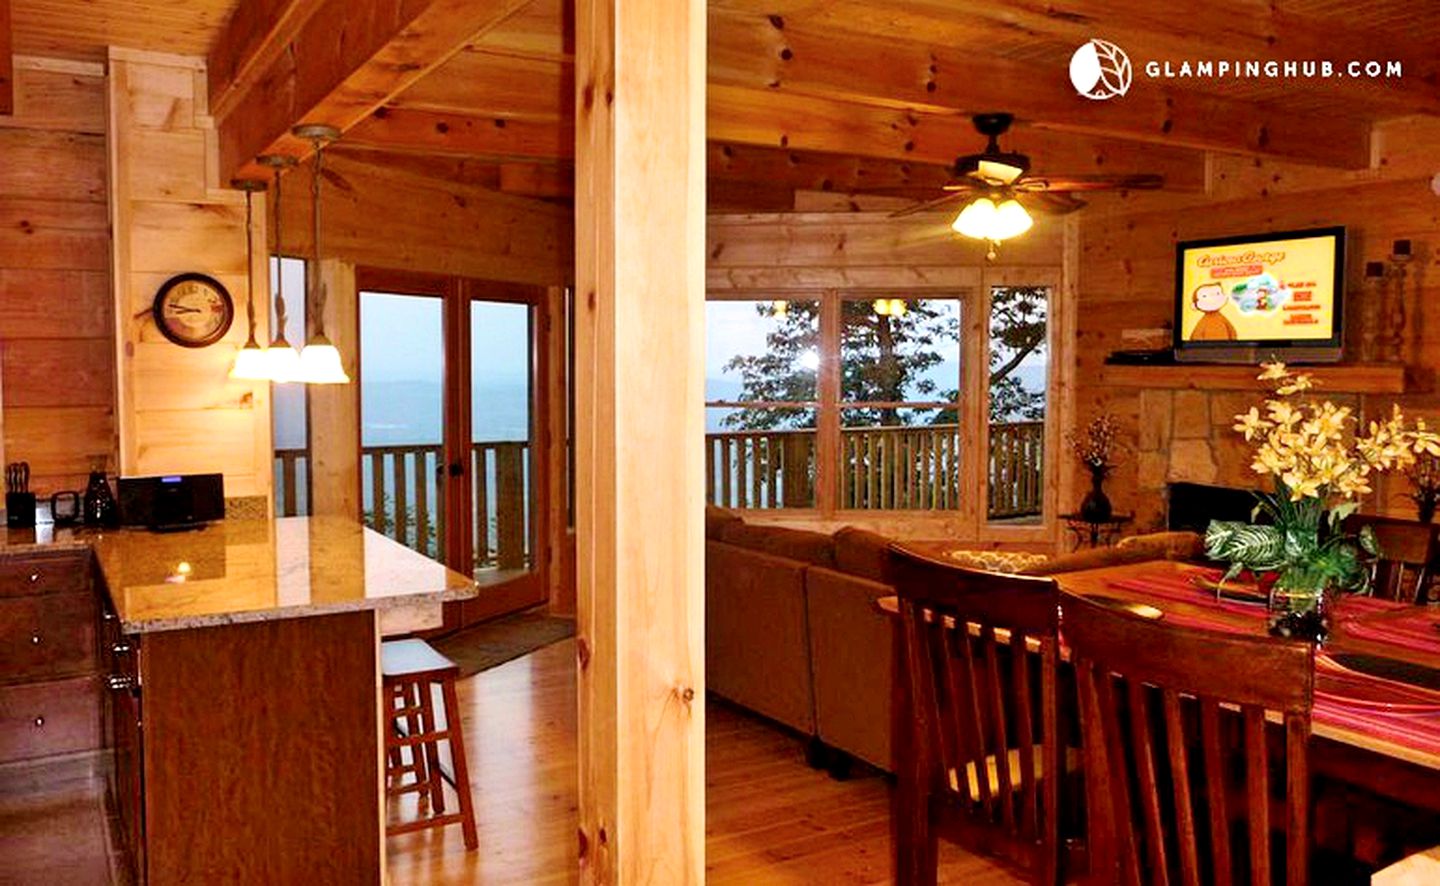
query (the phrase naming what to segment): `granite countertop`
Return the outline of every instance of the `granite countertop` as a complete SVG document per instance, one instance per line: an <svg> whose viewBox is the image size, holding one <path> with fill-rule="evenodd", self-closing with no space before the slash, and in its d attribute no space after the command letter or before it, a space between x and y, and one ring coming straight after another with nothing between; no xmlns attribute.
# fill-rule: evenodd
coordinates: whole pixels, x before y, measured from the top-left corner
<svg viewBox="0 0 1440 886"><path fill-rule="evenodd" d="M477 589L472 580L358 523L341 518L290 517L273 520L227 520L186 532L156 533L141 529L98 530L42 526L28 530L8 529L0 540L0 554L18 555L72 549L93 548L114 607L126 634L438 603L474 597Z"/></svg>

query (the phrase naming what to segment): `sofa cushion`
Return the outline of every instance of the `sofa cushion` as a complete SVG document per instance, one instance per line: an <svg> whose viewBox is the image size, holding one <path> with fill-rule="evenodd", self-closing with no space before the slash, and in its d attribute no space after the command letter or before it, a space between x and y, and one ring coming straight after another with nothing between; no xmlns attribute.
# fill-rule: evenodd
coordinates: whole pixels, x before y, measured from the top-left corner
<svg viewBox="0 0 1440 886"><path fill-rule="evenodd" d="M733 545L815 565L834 566L834 543L830 535L804 530L742 522L731 523L722 528L720 540Z"/></svg>
<svg viewBox="0 0 1440 886"><path fill-rule="evenodd" d="M1199 533L1185 531L1166 531L1128 537L1118 542L1117 549L1128 551L1143 551L1153 559L1192 560L1204 558L1204 539Z"/></svg>
<svg viewBox="0 0 1440 886"><path fill-rule="evenodd" d="M1143 561L1157 558L1142 548L1128 549L1124 550L1113 547L1097 547L1060 555L1029 568L1022 570L1021 574L1032 575L1050 575Z"/></svg>
<svg viewBox="0 0 1440 886"><path fill-rule="evenodd" d="M706 539L719 540L722 536L722 532L725 527L734 523L744 522L742 518L733 511L713 505L707 505L705 509L705 535Z"/></svg>
<svg viewBox="0 0 1440 886"><path fill-rule="evenodd" d="M887 537L868 530L845 526L834 534L834 557L836 569L845 573L877 582L885 582L886 578L891 540Z"/></svg>
<svg viewBox="0 0 1440 886"><path fill-rule="evenodd" d="M986 550L958 550L949 552L948 557L959 565L967 568L999 573L1022 574L1041 567L1051 559L1045 554L1019 551Z"/></svg>

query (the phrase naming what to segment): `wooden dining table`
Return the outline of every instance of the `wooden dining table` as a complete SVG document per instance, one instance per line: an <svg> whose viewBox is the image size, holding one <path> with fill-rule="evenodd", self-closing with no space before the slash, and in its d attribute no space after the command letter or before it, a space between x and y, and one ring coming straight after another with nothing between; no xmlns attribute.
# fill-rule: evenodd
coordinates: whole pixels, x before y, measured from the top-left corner
<svg viewBox="0 0 1440 886"><path fill-rule="evenodd" d="M1350 670L1334 659L1352 655L1440 670L1440 611L1366 597L1343 597L1332 610L1330 635L1317 652L1314 708L1312 718L1312 764L1316 772L1419 808L1440 812L1440 691ZM1153 608L1152 615L1178 626L1263 635L1268 631L1265 605L1218 597L1195 580L1219 577L1213 568L1162 559L1053 575L1063 593L1105 600L1116 605L1139 604ZM880 601L880 609L893 613L899 610L894 597Z"/></svg>

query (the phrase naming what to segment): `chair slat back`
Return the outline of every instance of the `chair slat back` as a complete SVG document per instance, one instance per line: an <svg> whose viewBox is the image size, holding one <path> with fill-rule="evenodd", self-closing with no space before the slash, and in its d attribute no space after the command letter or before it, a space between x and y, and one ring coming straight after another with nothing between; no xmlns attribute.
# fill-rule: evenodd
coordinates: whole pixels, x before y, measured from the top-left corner
<svg viewBox="0 0 1440 886"><path fill-rule="evenodd" d="M1088 840L1093 874L1125 884L1277 883L1271 855L1271 767L1276 757L1283 759L1285 811L1285 884L1305 884L1308 874L1308 742L1313 694L1313 646L1307 643L1179 627L1062 594L1062 630L1076 670L1085 765ZM1245 847L1231 847L1235 819L1231 801L1243 783ZM1283 725L1283 741L1271 742L1270 721Z"/></svg>
<svg viewBox="0 0 1440 886"><path fill-rule="evenodd" d="M899 595L906 661L905 685L914 715L912 745L923 758L930 797L940 799L965 819L968 830L985 833L984 845L1034 870L1043 882L1055 882L1058 865L1058 781L1062 774L1057 710L1058 628L1058 588L1052 579L1011 576L968 569L898 546L892 548L891 577Z"/></svg>
<svg viewBox="0 0 1440 886"><path fill-rule="evenodd" d="M1422 603L1426 601L1431 574L1431 565L1435 558L1437 546L1437 527L1431 524L1408 520L1356 514L1347 519L1344 525L1347 532L1358 532L1367 525L1374 531L1381 554L1368 565L1374 595L1409 602Z"/></svg>

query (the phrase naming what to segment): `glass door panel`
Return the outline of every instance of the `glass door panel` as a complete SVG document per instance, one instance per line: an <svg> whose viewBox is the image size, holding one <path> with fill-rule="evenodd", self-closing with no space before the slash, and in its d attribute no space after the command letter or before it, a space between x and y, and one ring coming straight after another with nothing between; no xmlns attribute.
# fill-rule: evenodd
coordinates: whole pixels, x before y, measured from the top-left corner
<svg viewBox="0 0 1440 886"><path fill-rule="evenodd" d="M477 578L504 578L533 570L536 535L536 511L533 492L535 456L532 435L534 419L532 306L528 303L474 300L469 305L470 364L470 441L469 472L472 496L474 570Z"/></svg>
<svg viewBox="0 0 1440 886"><path fill-rule="evenodd" d="M360 297L361 474L363 518L369 526L428 556L445 561L445 503L443 497L445 410L445 347L443 299L435 296L362 291Z"/></svg>

